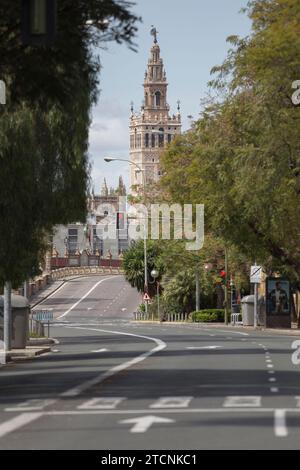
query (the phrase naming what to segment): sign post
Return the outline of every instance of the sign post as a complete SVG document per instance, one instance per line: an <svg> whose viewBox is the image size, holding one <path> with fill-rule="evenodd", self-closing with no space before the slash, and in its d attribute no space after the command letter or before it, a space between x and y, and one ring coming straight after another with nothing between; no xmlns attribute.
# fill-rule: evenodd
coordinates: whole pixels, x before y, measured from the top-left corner
<svg viewBox="0 0 300 470"><path fill-rule="evenodd" d="M258 324L258 285L261 281L262 267L260 266L254 265L256 266L251 266L250 282L255 285L254 286L254 328L257 328Z"/></svg>
<svg viewBox="0 0 300 470"><path fill-rule="evenodd" d="M48 339L50 336L50 324L53 320L53 311L47 310L40 310L38 311L34 311L33 314L33 319L41 323L46 323L48 326Z"/></svg>

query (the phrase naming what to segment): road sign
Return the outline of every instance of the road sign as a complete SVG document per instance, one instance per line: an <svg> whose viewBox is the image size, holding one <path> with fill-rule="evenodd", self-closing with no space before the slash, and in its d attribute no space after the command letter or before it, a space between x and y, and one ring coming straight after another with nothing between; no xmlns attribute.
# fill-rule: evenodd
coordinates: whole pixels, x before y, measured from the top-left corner
<svg viewBox="0 0 300 470"><path fill-rule="evenodd" d="M47 310L40 310L38 311L34 311L33 314L33 319L40 322L49 322L53 321L53 311Z"/></svg>
<svg viewBox="0 0 300 470"><path fill-rule="evenodd" d="M250 282L254 284L259 284L261 283L262 267L260 266L251 266Z"/></svg>
<svg viewBox="0 0 300 470"><path fill-rule="evenodd" d="M145 300L143 301L149 302L150 300L150 298L148 294L146 293L145 292L143 299Z"/></svg>

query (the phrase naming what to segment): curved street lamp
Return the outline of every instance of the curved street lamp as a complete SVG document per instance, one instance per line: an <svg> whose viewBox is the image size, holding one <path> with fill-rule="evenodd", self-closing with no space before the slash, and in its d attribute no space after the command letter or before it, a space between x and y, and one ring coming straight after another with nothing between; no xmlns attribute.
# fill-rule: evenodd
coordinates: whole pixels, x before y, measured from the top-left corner
<svg viewBox="0 0 300 470"><path fill-rule="evenodd" d="M117 158L111 157L107 157L103 159L107 163L118 161L121 161L126 162L137 167L143 178L143 183L144 199L146 196L146 183L144 170L136 163L128 159ZM144 287L145 293L148 293L148 277L147 256L147 240L146 227L146 223L145 221L144 236ZM146 315L148 314L148 305L146 301L145 303L145 307Z"/></svg>

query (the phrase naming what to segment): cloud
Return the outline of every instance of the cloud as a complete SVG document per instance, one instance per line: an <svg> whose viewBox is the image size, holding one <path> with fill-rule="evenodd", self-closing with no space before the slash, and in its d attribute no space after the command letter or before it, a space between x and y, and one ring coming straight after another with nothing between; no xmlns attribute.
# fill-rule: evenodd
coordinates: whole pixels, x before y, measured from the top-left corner
<svg viewBox="0 0 300 470"><path fill-rule="evenodd" d="M93 117L89 135L89 151L92 163L92 178L94 181L96 194L100 187L105 176L109 185L117 186L119 175L122 174L128 187L128 175L129 173L128 164L114 163L108 164L104 162L105 156L111 156L117 158L129 158L129 110L121 106L114 98L110 99L106 98L97 105L93 111Z"/></svg>

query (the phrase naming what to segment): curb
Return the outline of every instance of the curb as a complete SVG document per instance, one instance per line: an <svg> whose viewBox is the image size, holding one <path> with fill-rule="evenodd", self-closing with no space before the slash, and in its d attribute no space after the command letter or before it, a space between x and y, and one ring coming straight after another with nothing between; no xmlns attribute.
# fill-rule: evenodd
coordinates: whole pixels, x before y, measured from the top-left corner
<svg viewBox="0 0 300 470"><path fill-rule="evenodd" d="M228 332L232 331L251 332L273 333L281 336L285 335L290 336L300 336L300 329L295 328L289 329L279 329L260 327L255 328L250 326L240 326L226 325L223 323L218 323L182 322L165 322L146 320L131 320L130 323L133 324L148 325L152 324L170 326L182 326L199 328L203 327L209 329L215 328L216 329L221 327L228 329Z"/></svg>
<svg viewBox="0 0 300 470"><path fill-rule="evenodd" d="M57 344L54 338L32 338L28 340L26 346L29 347L37 347L50 346L56 344Z"/></svg>
<svg viewBox="0 0 300 470"><path fill-rule="evenodd" d="M33 349L25 351L20 352L16 350L12 352L8 352L6 355L6 361L9 362L15 362L26 361L26 360L34 358L46 353L51 352L51 348L52 347L48 346L46 347Z"/></svg>

